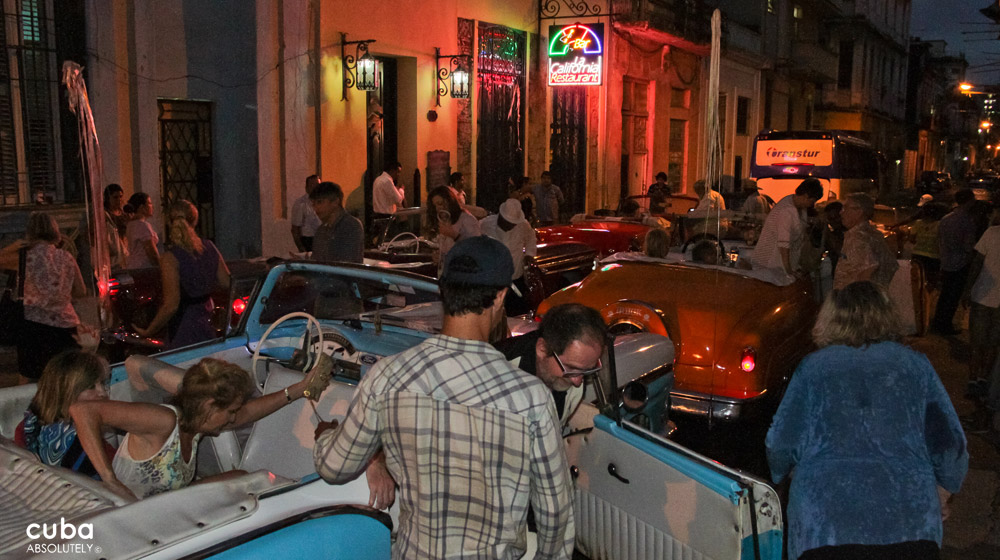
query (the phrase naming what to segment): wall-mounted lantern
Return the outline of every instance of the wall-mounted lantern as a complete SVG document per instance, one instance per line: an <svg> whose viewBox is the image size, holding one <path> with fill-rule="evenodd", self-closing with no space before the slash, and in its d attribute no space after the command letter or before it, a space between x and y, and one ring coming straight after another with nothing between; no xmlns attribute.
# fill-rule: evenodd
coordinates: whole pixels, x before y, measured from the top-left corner
<svg viewBox="0 0 1000 560"><path fill-rule="evenodd" d="M342 101L347 99L347 90L354 85L359 91L375 91L379 86L378 61L368 53L369 43L375 43L374 39L351 41L346 41L346 33L341 33L341 55L343 71L342 92ZM354 54L347 54L347 45L356 45Z"/></svg>
<svg viewBox="0 0 1000 560"><path fill-rule="evenodd" d="M468 99L470 95L469 82L469 69L473 58L469 55L440 55L440 48L436 48L436 66L437 86L436 91L437 97L436 106L441 106L440 97L450 92L451 98L462 99ZM440 65L443 58L448 60L445 66Z"/></svg>

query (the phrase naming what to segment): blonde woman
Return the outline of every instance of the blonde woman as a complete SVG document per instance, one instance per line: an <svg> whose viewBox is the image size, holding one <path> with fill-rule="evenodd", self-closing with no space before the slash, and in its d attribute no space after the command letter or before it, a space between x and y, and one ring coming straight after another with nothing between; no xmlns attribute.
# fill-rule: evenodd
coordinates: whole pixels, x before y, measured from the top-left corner
<svg viewBox="0 0 1000 560"><path fill-rule="evenodd" d="M32 212L29 216L25 243L13 246L27 247L24 284L24 320L18 335L17 348L19 371L23 382L38 380L47 362L54 356L65 350L80 347L75 337L80 321L72 304L73 299L87 295L81 272L74 257L62 247L64 240L53 217L43 212Z"/></svg>
<svg viewBox="0 0 1000 560"><path fill-rule="evenodd" d="M803 359L792 378L766 438L769 465L776 483L791 475L788 509L788 559L815 559L831 558L908 559L938 558L948 497L959 490L969 466L964 433L950 399L928 358L896 341L900 338L895 311L887 296L871 282L860 281L833 292L820 311L812 336L820 349Z"/></svg>
<svg viewBox="0 0 1000 560"><path fill-rule="evenodd" d="M33 453L44 464L63 467L96 478L97 474L92 461L82 447L69 412L70 406L77 402L108 400L109 369L107 362L96 354L80 350L69 350L52 358L47 364L37 385L37 391L22 421L17 427L15 433L15 442ZM112 446L105 442L98 447L107 459L116 452Z"/></svg>
<svg viewBox="0 0 1000 560"><path fill-rule="evenodd" d="M144 328L134 326L137 333L148 338L167 327L171 349L214 338L216 334L211 321L213 306L211 296L216 290L228 288L230 279L229 271L219 252L211 241L199 237L194 229L198 221L198 211L190 201L180 200L170 206L168 217L170 244L161 261L162 303L150 324Z"/></svg>
<svg viewBox="0 0 1000 560"><path fill-rule="evenodd" d="M285 389L254 399L250 398L254 390L249 374L234 364L206 357L186 371L178 393L169 405L112 401L79 401L70 407L70 414L76 426L83 448L94 460L94 466L103 481L113 490L122 495L142 498L186 486L194 482L197 459L197 447L202 436L215 436L223 431L256 421L303 397L311 376ZM99 453L102 444L101 431L109 427L127 432L112 461ZM243 473L236 471L202 479L206 481Z"/></svg>

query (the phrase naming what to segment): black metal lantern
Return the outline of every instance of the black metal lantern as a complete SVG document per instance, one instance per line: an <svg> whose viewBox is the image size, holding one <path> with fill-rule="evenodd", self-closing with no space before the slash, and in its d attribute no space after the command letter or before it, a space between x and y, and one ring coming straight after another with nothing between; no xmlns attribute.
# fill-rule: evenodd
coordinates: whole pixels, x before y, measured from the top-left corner
<svg viewBox="0 0 1000 560"><path fill-rule="evenodd" d="M469 72L460 66L455 70L451 72L451 94L452 98L461 99L469 99Z"/></svg>
<svg viewBox="0 0 1000 560"><path fill-rule="evenodd" d="M379 85L378 63L376 59L367 52L357 61L356 73L357 75L356 88L361 91L373 91L377 89Z"/></svg>
<svg viewBox="0 0 1000 560"><path fill-rule="evenodd" d="M440 55L440 48L435 48L436 54L436 70L437 82L436 93L437 97L436 105L441 107L440 97L450 92L451 98L462 99L468 99L470 95L470 74L468 69L472 61L470 55L457 54L453 55ZM439 62L443 59L447 59L448 63L444 66Z"/></svg>
<svg viewBox="0 0 1000 560"><path fill-rule="evenodd" d="M361 91L375 91L379 86L378 61L368 53L368 45L376 41L372 39L359 41L346 41L346 33L341 33L341 55L343 72L342 89L342 101L347 99L347 90L354 85ZM347 45L356 45L354 54L347 54Z"/></svg>

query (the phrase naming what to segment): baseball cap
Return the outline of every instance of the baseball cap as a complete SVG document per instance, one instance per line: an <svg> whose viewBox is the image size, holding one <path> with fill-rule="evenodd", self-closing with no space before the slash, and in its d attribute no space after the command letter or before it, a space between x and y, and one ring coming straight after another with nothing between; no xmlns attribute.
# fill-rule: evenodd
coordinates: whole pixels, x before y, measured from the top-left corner
<svg viewBox="0 0 1000 560"><path fill-rule="evenodd" d="M925 194L921 196L919 201L917 205L919 207L921 207L933 201L934 199L932 195L928 194Z"/></svg>
<svg viewBox="0 0 1000 560"><path fill-rule="evenodd" d="M500 205L499 213L502 218L506 221L513 224L517 224L525 221L525 218L520 201L515 199L508 199Z"/></svg>
<svg viewBox="0 0 1000 560"><path fill-rule="evenodd" d="M506 246L499 241L486 236L478 236L464 239L456 243L446 255L440 282L451 284L461 284L502 288L511 285L514 271L512 256Z"/></svg>

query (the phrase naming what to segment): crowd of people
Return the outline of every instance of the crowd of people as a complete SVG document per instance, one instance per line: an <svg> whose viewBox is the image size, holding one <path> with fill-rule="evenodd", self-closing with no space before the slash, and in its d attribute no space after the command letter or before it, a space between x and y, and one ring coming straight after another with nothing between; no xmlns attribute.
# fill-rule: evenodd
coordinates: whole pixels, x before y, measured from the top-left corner
<svg viewBox="0 0 1000 560"><path fill-rule="evenodd" d="M527 178L511 178L508 197L491 216L469 202L461 172L428 192L423 233L436 244L443 317L441 332L405 351L378 361L360 382L343 422L319 423L313 456L318 474L333 484L367 473L372 506L382 509L400 501L399 527L393 547L395 557L444 557L457 552L510 559L523 555L528 512L532 511L542 557L571 558L575 533L572 482L562 443L563 428L582 400L584 378L601 370L608 332L599 312L579 304L557 306L544 315L535 333L497 341L496 330L507 315L526 312L524 269L537 250L534 226L556 223L565 197L546 171L536 186ZM875 199L861 192L828 202L808 218L825 194L821 182L807 178L789 195L773 203L749 181L741 210L761 217L762 225L750 265L790 277L804 274L806 244L832 255L833 289L823 303L812 334L817 350L800 362L772 422L765 444L774 482L791 479L788 496L788 558L938 558L950 496L959 491L969 466L964 432L950 400L928 359L902 343L901 327L887 291L899 264L874 223ZM26 239L1 250L0 266L23 265L25 337L18 345L20 375L39 384L15 439L44 462L98 478L123 497L138 499L196 483L195 462L199 439L261 419L306 394L310 376L284 390L254 398L250 375L235 365L208 358L190 367L170 405L118 402L108 399L108 365L101 357L80 348L73 335L79 322L71 302L85 292L81 273L50 214L35 211L29 219ZM1000 412L1000 219L984 217L970 190L958 190L953 211L925 197L910 225L915 258L939 295L931 329L946 336L957 332L953 317L962 303L970 305L970 394ZM164 249L149 221L154 209L149 195L137 192L124 204L122 187L109 184L104 196L108 248L115 267L160 267L164 298L150 324L134 326L145 337L166 329L173 348L210 338L211 293L231 280L224 259L212 242L197 235L198 208L183 199L168 206ZM342 187L313 175L292 208L291 233L296 249L319 261L362 262L366 234L362 222L345 210ZM398 162L374 180L374 216L391 217L406 200ZM662 259L669 251L670 234L654 227L646 237L645 253ZM703 210L725 210L723 197L700 180L694 187ZM707 239L693 246L694 260L717 265L720 245ZM650 209L662 207L671 189L663 172L649 188ZM116 450L105 439L107 429L125 434Z"/></svg>

